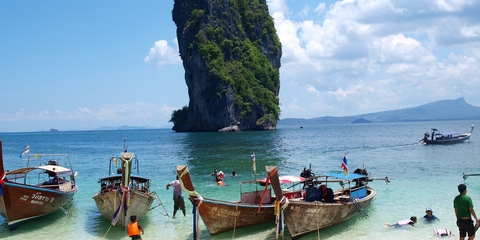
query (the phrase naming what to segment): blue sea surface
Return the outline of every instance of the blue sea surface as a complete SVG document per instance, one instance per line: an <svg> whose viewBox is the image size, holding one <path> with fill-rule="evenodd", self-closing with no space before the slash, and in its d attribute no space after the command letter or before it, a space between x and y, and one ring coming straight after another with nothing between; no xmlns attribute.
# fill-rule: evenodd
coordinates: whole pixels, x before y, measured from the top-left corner
<svg viewBox="0 0 480 240"><path fill-rule="evenodd" d="M480 136L475 130L469 142L452 145L424 145L418 142L431 127L446 131L456 130L461 133L469 131L472 124L479 125L479 121L464 121L352 124L285 127L280 126L274 131L223 133L175 133L169 129L139 130L89 131L12 133L0 133L3 144L4 169L12 170L26 163L18 156L29 143L31 153L68 153L73 163L74 171L78 171L77 182L79 190L75 195L72 207L72 217L60 212L29 222L14 231L10 231L4 218L0 216L0 239L129 239L126 232L114 227L100 215L92 198L99 189L98 179L108 174L109 157L121 153L126 135L129 152L137 154L140 162L140 175L151 178L153 191L158 194L162 205L149 212L139 223L146 229L142 239L192 239L193 219L191 203L186 199L187 211L186 218L179 211L176 218L172 218L173 202L172 198L173 192L164 188L175 178L177 165L188 165L196 190L204 197L235 201L240 198L238 182L265 177L265 165L278 165L280 175L299 175L303 169L311 166L316 175L339 171L343 156L346 152L350 170L365 167L372 177L388 177L392 182L375 181L368 184L378 192L375 201L367 208L368 218L358 216L341 224L309 234L301 239L435 239L433 228L444 228L452 230L455 238L459 238L453 208L453 198L458 194L457 184L465 183L476 207L480 205L480 177L473 176L464 181L463 173L480 173ZM211 236L201 221L201 239L275 239L275 223L270 223ZM414 227L388 228L383 225L405 219L415 216L420 220ZM226 187L218 187L210 174L216 168L224 172ZM421 220L428 206L441 221L427 224ZM257 177L252 170L252 152L256 155ZM232 171L237 173L239 177L229 177ZM290 239L287 229L285 239Z"/></svg>

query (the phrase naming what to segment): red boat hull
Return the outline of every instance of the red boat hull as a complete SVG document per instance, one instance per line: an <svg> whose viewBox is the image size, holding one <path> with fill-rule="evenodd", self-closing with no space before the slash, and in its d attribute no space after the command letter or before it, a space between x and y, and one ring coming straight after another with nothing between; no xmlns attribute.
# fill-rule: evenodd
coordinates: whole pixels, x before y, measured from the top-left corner
<svg viewBox="0 0 480 240"><path fill-rule="evenodd" d="M10 230L14 230L15 229L26 221L55 212L67 206L72 202L74 194L77 190L76 186L72 186L71 190L66 192L40 187L25 185L7 181L4 184L4 192L3 196L0 196L0 215L4 216L7 220Z"/></svg>

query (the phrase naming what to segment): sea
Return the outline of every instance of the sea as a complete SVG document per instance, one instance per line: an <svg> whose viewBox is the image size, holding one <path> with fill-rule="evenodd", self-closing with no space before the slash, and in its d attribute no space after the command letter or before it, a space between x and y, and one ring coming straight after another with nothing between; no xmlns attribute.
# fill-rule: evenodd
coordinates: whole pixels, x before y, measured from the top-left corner
<svg viewBox="0 0 480 240"><path fill-rule="evenodd" d="M191 203L186 198L187 214L184 218L180 211L172 218L173 206L172 189L166 191L166 185L175 179L177 165L188 165L195 189L204 197L234 201L238 201L240 196L239 182L266 177L265 166L278 166L280 175L290 175L299 176L304 168L312 168L316 176L339 171L345 153L350 171L364 167L372 178L390 178L390 183L378 179L368 184L378 192L374 201L366 210L368 217L357 216L346 222L307 235L300 239L359 239L363 240L380 239L439 239L434 234L434 228L452 230L452 239L458 239L458 232L453 206L453 198L458 195L457 186L461 183L467 184L467 194L471 197L480 217L480 176L471 176L464 180L463 174L480 174L480 134L474 130L472 136L468 142L451 145L424 145L420 140L426 131L431 132L431 128L447 131L469 132L471 124L479 126L480 120L467 121L446 121L356 124L335 124L308 126L280 126L274 131L257 131L222 133L217 132L199 133L176 133L170 129L134 130L37 132L0 133L0 139L3 143L3 155L6 169L12 170L26 163L20 156L25 146L30 145L30 154L41 153L68 153L73 163L74 171L78 172L76 181L79 188L68 215L61 211L26 223L16 230L10 231L4 218L0 216L0 239L129 239L126 232L116 227L111 227L110 222L101 216L92 197L100 190L98 179L108 175L109 157L122 153L125 139L128 150L138 156L141 175L152 179L152 189L159 197L158 206L139 221L145 230L144 239L184 240L193 238L193 216ZM275 223L269 223L211 236L201 221L199 239L275 239ZM412 227L390 228L383 225L406 219L415 216L420 220ZM227 186L217 186L211 174L215 168L225 173ZM432 223L422 222L426 207L431 207L440 221ZM252 153L256 156L256 175L253 171ZM283 239L291 239L287 228ZM235 170L237 177L229 176Z"/></svg>

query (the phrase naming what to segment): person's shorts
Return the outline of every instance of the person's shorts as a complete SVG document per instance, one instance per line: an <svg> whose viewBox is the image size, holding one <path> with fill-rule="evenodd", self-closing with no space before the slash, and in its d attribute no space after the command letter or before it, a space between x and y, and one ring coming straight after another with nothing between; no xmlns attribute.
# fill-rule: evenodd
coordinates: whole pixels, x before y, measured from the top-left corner
<svg viewBox="0 0 480 240"><path fill-rule="evenodd" d="M465 238L468 232L468 236L474 236L476 231L473 222L473 220L469 219L457 219L457 225L459 229L459 233L461 238Z"/></svg>
<svg viewBox="0 0 480 240"><path fill-rule="evenodd" d="M131 240L142 240L141 236L139 235L133 235L135 236L131 236Z"/></svg>
<svg viewBox="0 0 480 240"><path fill-rule="evenodd" d="M174 203L174 210L179 210L177 209L185 210L185 205L183 196L175 196L173 197Z"/></svg>

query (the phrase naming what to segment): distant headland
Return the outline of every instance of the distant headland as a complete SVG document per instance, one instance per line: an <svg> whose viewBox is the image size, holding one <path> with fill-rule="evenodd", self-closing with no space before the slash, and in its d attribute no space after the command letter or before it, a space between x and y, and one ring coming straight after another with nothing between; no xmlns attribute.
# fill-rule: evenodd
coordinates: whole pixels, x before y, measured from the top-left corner
<svg viewBox="0 0 480 240"><path fill-rule="evenodd" d="M339 117L326 116L308 119L298 118L289 118L281 119L278 123L279 126L295 125L300 126L320 124L360 123L402 122L436 121L465 120L473 120L480 119L480 107L473 106L465 102L465 99L462 97L454 100L442 100L415 107L396 110L385 111L351 116Z"/></svg>

